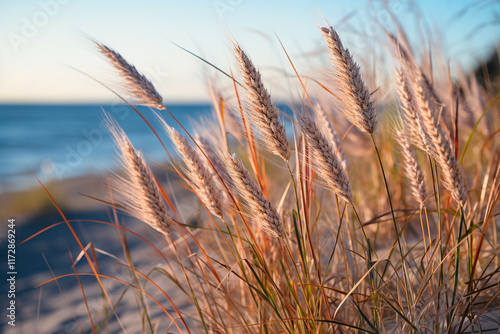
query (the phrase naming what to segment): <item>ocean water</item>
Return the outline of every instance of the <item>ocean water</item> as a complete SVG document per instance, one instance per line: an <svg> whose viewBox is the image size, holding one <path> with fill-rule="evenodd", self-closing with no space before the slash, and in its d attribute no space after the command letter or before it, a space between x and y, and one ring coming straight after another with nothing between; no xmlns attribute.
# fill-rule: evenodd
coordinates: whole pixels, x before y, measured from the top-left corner
<svg viewBox="0 0 500 334"><path fill-rule="evenodd" d="M125 105L0 105L0 192L15 191L37 186L35 175L44 183L72 178L92 173L101 174L117 167L117 158L112 140L102 121L106 112L114 118L126 132L135 147L142 150L147 159L165 163L169 158L153 132L134 110ZM206 119L216 119L211 105L197 104L169 105L169 109L190 133L194 123L206 124ZM145 107L136 107L155 128L169 150L173 152L171 144L151 110ZM163 111L165 120L182 134L183 132L167 113ZM292 111L286 106L278 106L289 115ZM291 126L287 124L288 132Z"/></svg>
<svg viewBox="0 0 500 334"><path fill-rule="evenodd" d="M167 155L156 137L147 125L133 109L125 105L0 105L0 192L21 190L37 185L35 175L43 182L72 178L91 173L101 174L115 168L117 161L112 139L103 125L104 111L114 117L127 134L135 147L142 150L147 159L163 162L167 161ZM211 118L215 116L210 105L175 105L168 108L189 131L194 121L201 121L207 117ZM170 143L150 108L138 107L141 112L148 119L158 132L167 147L171 149ZM165 113L164 117L169 124L179 129L171 118Z"/></svg>

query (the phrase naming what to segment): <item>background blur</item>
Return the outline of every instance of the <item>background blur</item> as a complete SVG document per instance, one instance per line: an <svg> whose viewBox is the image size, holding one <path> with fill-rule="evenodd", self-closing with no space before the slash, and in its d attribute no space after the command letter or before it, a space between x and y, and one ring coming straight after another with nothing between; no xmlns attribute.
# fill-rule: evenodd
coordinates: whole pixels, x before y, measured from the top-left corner
<svg viewBox="0 0 500 334"><path fill-rule="evenodd" d="M414 42L420 44L420 38L417 34L420 24L426 29L425 34L432 40L439 41L452 58L468 68L488 56L500 39L499 1L457 0L429 0L345 1L308 0L270 1L257 0L167 1L28 0L20 1L0 1L0 101L4 103L99 103L112 101L114 97L111 93L71 68L75 68L100 79L112 79L88 38L92 37L113 47L154 80L168 102L208 101L208 96L199 61L188 55L169 42L174 42L198 53L224 68L233 64L230 37L234 37L243 44L261 68L279 66L283 60L283 53L277 46L278 35L295 61L300 63L305 54L323 49L323 41L315 25L324 25L325 18L343 34L345 43L356 54L366 52L371 44L384 37L378 23L390 26L390 17L387 9L391 10L404 25Z"/></svg>

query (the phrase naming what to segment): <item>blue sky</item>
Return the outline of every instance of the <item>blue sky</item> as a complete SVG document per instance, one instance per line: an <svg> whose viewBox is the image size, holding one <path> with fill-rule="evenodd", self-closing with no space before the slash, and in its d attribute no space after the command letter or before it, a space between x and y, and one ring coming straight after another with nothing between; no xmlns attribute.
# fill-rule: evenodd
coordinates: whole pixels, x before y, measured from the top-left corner
<svg viewBox="0 0 500 334"><path fill-rule="evenodd" d="M264 77L273 78L271 68L286 65L284 55L280 50L276 35L280 37L293 58L303 71L308 71L312 59L302 55L322 49L322 38L315 25L325 24L322 15L337 28L354 55L368 52L367 43L352 31L356 31L369 35L372 42L383 37L376 29L375 19L387 23L387 13L379 0L328 1L324 0L304 1L225 0L191 1L153 0L142 1L118 0L35 0L12 1L0 0L0 102L32 103L47 102L102 102L115 100L111 93L74 69L78 69L107 83L116 83L116 77L88 40L90 36L114 48L153 80L166 100L174 102L208 100L204 73L214 73L169 42L173 41L198 53L226 69L235 68L232 56L230 37L236 38L248 50L256 64L263 69ZM451 0L431 1L388 0L390 6L411 33L417 25L415 8L419 9L434 38L439 39L450 56L467 66L484 57L500 39L500 27L494 16L500 9L500 1ZM468 8L465 15L457 16L463 8ZM473 33L482 24L483 29Z"/></svg>

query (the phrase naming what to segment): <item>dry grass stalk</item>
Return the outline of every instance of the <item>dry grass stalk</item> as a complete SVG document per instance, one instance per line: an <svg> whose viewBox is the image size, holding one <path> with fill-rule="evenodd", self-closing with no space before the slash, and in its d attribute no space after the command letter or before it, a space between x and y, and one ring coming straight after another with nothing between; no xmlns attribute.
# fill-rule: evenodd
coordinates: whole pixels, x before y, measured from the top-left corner
<svg viewBox="0 0 500 334"><path fill-rule="evenodd" d="M419 69L418 65L417 65L412 53L408 48L410 47L405 42L403 46L403 44L396 36L389 32L387 32L388 39L395 53L394 55L398 60L406 71L416 73ZM403 42L405 39L403 37Z"/></svg>
<svg viewBox="0 0 500 334"><path fill-rule="evenodd" d="M238 61L241 74L243 77L247 94L251 109L249 116L262 136L262 139L272 152L280 156L287 161L290 159L290 151L285 128L279 119L279 111L276 106L272 103L270 95L264 86L262 82L260 73L256 69L246 53L236 44L235 49L236 57Z"/></svg>
<svg viewBox="0 0 500 334"><path fill-rule="evenodd" d="M150 168L145 161L141 152L135 149L124 132L114 120L108 118L106 124L110 131L114 141L117 147L124 176L116 176L110 180L111 185L116 193L116 201L123 206L123 210L132 216L142 221L163 234L168 234L172 224L173 220L169 213L156 180Z"/></svg>
<svg viewBox="0 0 500 334"><path fill-rule="evenodd" d="M476 77L470 77L470 86L469 93L465 97L468 104L470 106L475 117L476 122L483 114L487 106L484 98L485 96L485 92L483 86L480 85ZM492 113L486 113L484 116L486 119L480 122L479 126L483 132L487 133L489 132L490 124L493 124Z"/></svg>
<svg viewBox="0 0 500 334"><path fill-rule="evenodd" d="M311 164L316 172L322 179L328 189L332 191L345 200L352 203L352 193L349 180L346 172L341 161L336 154L331 141L327 139L310 116L303 113L299 117L301 129L312 152Z"/></svg>
<svg viewBox="0 0 500 334"><path fill-rule="evenodd" d="M163 100L162 96L158 93L153 84L131 64L129 63L117 52L103 44L95 42L98 48L103 55L107 57L113 67L117 70L124 81L127 92L141 103L146 106L158 109L164 109L162 101Z"/></svg>
<svg viewBox="0 0 500 334"><path fill-rule="evenodd" d="M214 175L206 168L205 159L197 150L195 151L189 144L186 138L182 136L173 128L168 125L161 117L163 127L171 139L182 159L186 165L188 172L189 182L194 191L212 214L222 219L224 210L224 201L221 195L222 190L215 181Z"/></svg>
<svg viewBox="0 0 500 334"><path fill-rule="evenodd" d="M235 187L238 192L245 201L248 206L254 222L265 231L272 236L281 238L284 237L282 222L280 217L276 210L271 203L266 197L254 179L238 157L234 154L227 156L227 165Z"/></svg>
<svg viewBox="0 0 500 334"><path fill-rule="evenodd" d="M224 153L221 153L219 147L218 149L214 141L218 138L209 138L212 140L208 140L209 135L201 136L197 133L195 136L195 138L200 147L209 159L211 164L206 160L208 159L203 159L204 164L210 173L214 176L214 180L218 183L222 182L216 175L213 169L217 170L218 173L221 177L224 183L231 186L231 179L229 175L223 160L220 156ZM224 188L221 183L220 188ZM226 192L226 189L223 190Z"/></svg>
<svg viewBox="0 0 500 334"><path fill-rule="evenodd" d="M406 78L402 69L397 72L396 77L397 89L401 104L402 117L405 128L408 132L408 136L412 143L423 151L431 151L435 154L431 140L425 129L425 127L418 113L418 107L413 88Z"/></svg>
<svg viewBox="0 0 500 334"><path fill-rule="evenodd" d="M423 70L418 65L415 60L414 56L409 48L406 38L403 39L405 42L403 46L398 39L393 35L389 33L389 40L395 52L395 56L402 67L401 73L409 76L409 81L418 80L422 81L424 87L430 97L428 102L432 104L432 108L443 108L446 106L441 101L433 86L431 81Z"/></svg>
<svg viewBox="0 0 500 334"><path fill-rule="evenodd" d="M464 206L467 198L467 192L462 174L454 155L453 150L451 146L449 137L440 124L437 111L431 109L431 104L424 82L421 80L415 83L416 89L416 94L419 113L426 128L427 133L432 142L433 150L428 151L429 155L433 156L438 163L442 171L443 183L446 189L450 192L452 197L459 205Z"/></svg>
<svg viewBox="0 0 500 334"><path fill-rule="evenodd" d="M341 141L331 123L328 117L322 107L318 104L316 107L316 116L317 123L319 128L326 137L330 142L337 156L340 160L345 171L347 172L348 165L347 160L341 147Z"/></svg>
<svg viewBox="0 0 500 334"><path fill-rule="evenodd" d="M467 116L466 120L469 127L472 128L480 117L481 117L486 108L484 87L480 85L477 78L473 75L468 77L460 66L458 71L459 83L459 88L462 94L460 94L460 106L466 114ZM478 130L488 134L489 123L490 124L494 123L491 117L492 113L487 113L482 117L486 119L478 123Z"/></svg>
<svg viewBox="0 0 500 334"><path fill-rule="evenodd" d="M458 97L459 119L459 120L470 128L472 129L474 127L475 123L475 116L473 111L463 94L460 93L457 86L453 84L453 98L456 100Z"/></svg>
<svg viewBox="0 0 500 334"><path fill-rule="evenodd" d="M343 45L336 31L330 25L329 29L325 27L321 28L322 32L331 56L331 60L336 69L336 74L338 78L338 84L341 94L342 102L345 106L343 111L346 118L360 130L371 135L375 131L377 124L377 115L375 109L375 104L367 87L361 76L359 67L353 59L350 53Z"/></svg>
<svg viewBox="0 0 500 334"><path fill-rule="evenodd" d="M471 77L470 80L470 87L468 96L466 97L469 102L469 104L474 107L472 108L476 111L477 115L481 115L484 111L486 108L486 104L484 98L484 89L479 83L476 77Z"/></svg>
<svg viewBox="0 0 500 334"><path fill-rule="evenodd" d="M410 144L406 135L401 131L397 131L397 139L403 159L403 164L405 171L406 176L411 186L411 191L414 198L418 201L420 205L424 205L426 194L426 189L423 175L420 166L418 162L414 151Z"/></svg>

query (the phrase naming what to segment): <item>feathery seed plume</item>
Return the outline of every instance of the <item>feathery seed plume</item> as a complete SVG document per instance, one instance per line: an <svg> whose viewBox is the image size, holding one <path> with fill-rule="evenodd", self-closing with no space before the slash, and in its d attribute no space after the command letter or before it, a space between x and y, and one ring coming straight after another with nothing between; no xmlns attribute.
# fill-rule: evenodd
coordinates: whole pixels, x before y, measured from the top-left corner
<svg viewBox="0 0 500 334"><path fill-rule="evenodd" d="M142 104L146 106L158 109L165 109L162 102L163 98L157 91L152 83L131 64L129 63L117 52L103 44L95 42L100 52L107 57L111 64L119 73L122 78L125 82L127 92Z"/></svg>
<svg viewBox="0 0 500 334"><path fill-rule="evenodd" d="M397 131L396 136L400 149L403 159L403 164L405 171L406 176L411 185L412 194L417 201L423 206L425 200L426 194L426 189L424 180L422 172L414 151L410 144L406 135L401 131Z"/></svg>
<svg viewBox="0 0 500 334"><path fill-rule="evenodd" d="M117 203L121 204L126 212L132 216L144 222L163 234L168 234L173 221L169 213L156 180L150 168L145 161L141 152L135 149L124 132L115 121L108 117L106 124L111 133L118 150L122 169L125 175L116 177L111 179L111 184L115 191Z"/></svg>
<svg viewBox="0 0 500 334"><path fill-rule="evenodd" d="M429 155L433 156L438 163L442 171L443 183L446 189L450 192L453 199L460 205L465 205L467 195L467 191L461 171L455 158L453 150L450 143L450 138L439 123L436 110L432 110L432 104L429 98L429 93L425 88L425 83L421 80L415 83L419 114L421 116L427 132L432 143L432 150L428 151Z"/></svg>
<svg viewBox="0 0 500 334"><path fill-rule="evenodd" d="M423 151L432 151L434 155L433 145L429 136L425 130L425 127L418 113L418 107L413 89L409 83L402 69L397 72L396 77L397 89L401 104L402 117L405 128L408 132L408 136L412 143Z"/></svg>
<svg viewBox="0 0 500 334"><path fill-rule="evenodd" d="M340 139L337 134L328 117L322 107L318 103L315 109L316 111L317 121L316 121L319 128L326 137L330 142L337 156L342 163L343 167L347 172L348 163L343 151L340 147L341 143Z"/></svg>
<svg viewBox="0 0 500 334"><path fill-rule="evenodd" d="M307 142L311 148L313 157L312 162L313 167L316 172L322 179L325 183L328 189L332 191L345 200L352 203L352 193L349 180L346 172L331 143L319 129L316 123L312 120L310 116L303 113L299 115L300 126Z"/></svg>
<svg viewBox="0 0 500 334"><path fill-rule="evenodd" d="M256 69L250 59L240 46L236 45L235 50L236 57L238 61L241 73L244 79L247 94L251 107L251 111L249 115L254 124L262 135L264 141L271 151L280 156L285 160L288 161L290 157L290 151L285 128L279 119L279 111L276 106L272 103L270 95L264 86L262 82L260 73Z"/></svg>
<svg viewBox="0 0 500 334"><path fill-rule="evenodd" d="M222 219L224 210L223 201L220 195L221 191L214 179L214 175L207 169L204 161L206 158L198 151L193 149L185 137L181 136L175 129L169 126L163 121L163 126L170 137L182 159L185 163L188 170L189 179L192 187L201 200L212 214Z"/></svg>
<svg viewBox="0 0 500 334"><path fill-rule="evenodd" d="M281 238L284 237L282 222L280 217L276 210L268 199L267 199L255 180L250 174L239 158L234 154L227 156L227 162L229 171L236 189L247 204L252 215L253 220L265 231L272 236Z"/></svg>
<svg viewBox="0 0 500 334"><path fill-rule="evenodd" d="M345 105L344 116L361 131L370 134L374 133L377 123L377 115L375 109L375 103L371 100L371 95L360 73L360 69L353 59L349 51L343 45L337 32L330 26L329 28L323 27L321 30L331 56L331 60L336 69L336 74L338 78L338 84L343 97L341 102Z"/></svg>
<svg viewBox="0 0 500 334"><path fill-rule="evenodd" d="M212 165L204 158L204 164L209 172L214 175L214 178L217 183L225 182L229 187L231 184L231 179L229 175L226 167L224 163L224 160L221 156L223 155L216 146L213 140L217 140L213 138L209 140L198 133L195 135L195 139L205 154L206 154ZM215 174L213 169L217 170L218 173L222 179L222 182ZM225 188L221 183L220 188ZM223 190L226 192L226 189Z"/></svg>

